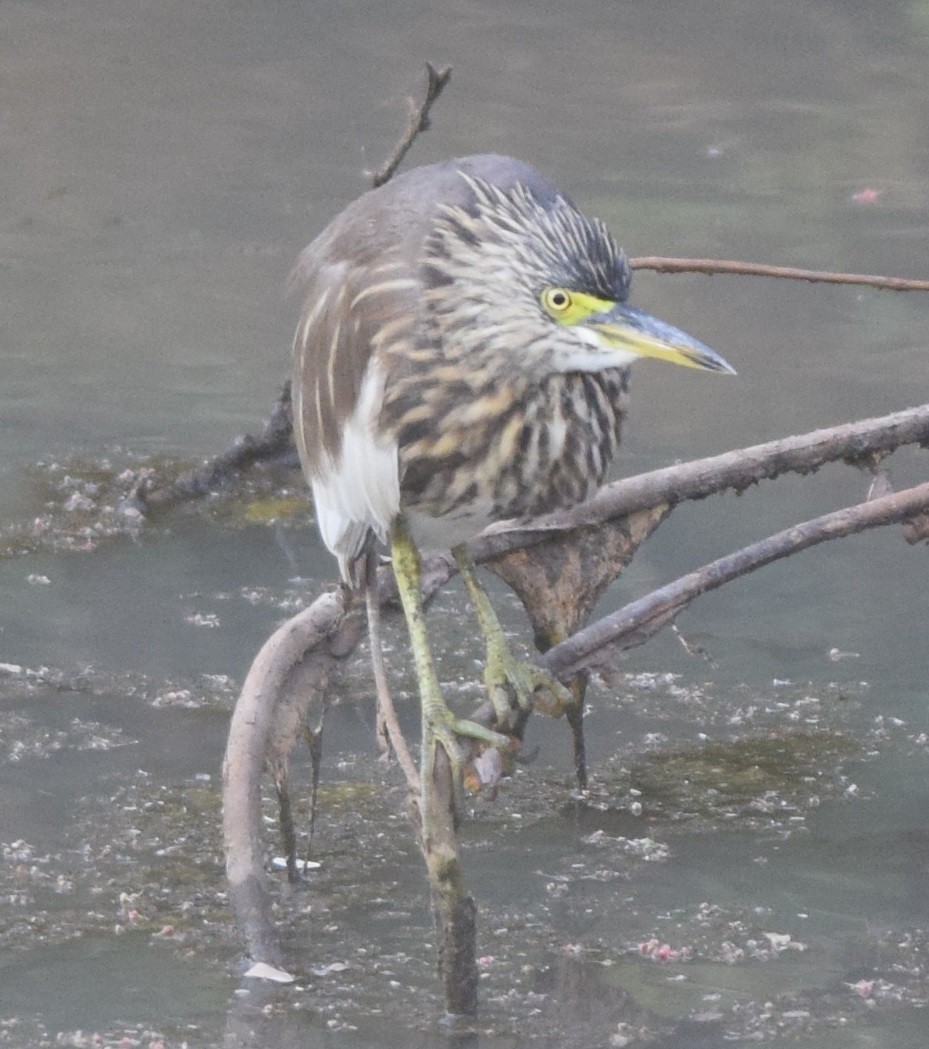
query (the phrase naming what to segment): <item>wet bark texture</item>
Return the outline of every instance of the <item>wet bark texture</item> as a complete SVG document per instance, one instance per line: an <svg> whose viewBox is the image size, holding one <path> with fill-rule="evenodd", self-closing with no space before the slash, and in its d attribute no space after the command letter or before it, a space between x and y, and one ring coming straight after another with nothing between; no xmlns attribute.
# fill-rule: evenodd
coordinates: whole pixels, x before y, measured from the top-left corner
<svg viewBox="0 0 929 1049"><path fill-rule="evenodd" d="M454 1016L475 1016L477 1012L476 906L465 886L461 864L455 805L455 786L447 753L443 746L436 746L432 780L423 784L422 799L422 835L421 846L426 865L434 905L439 944L439 974L443 985L447 1012Z"/></svg>
<svg viewBox="0 0 929 1049"><path fill-rule="evenodd" d="M323 714L326 692L342 662L354 650L362 636L364 619L360 609L347 606L340 591L322 595L308 608L284 624L267 641L253 663L244 684L231 721L223 767L223 827L230 900L252 959L280 967L284 960L271 916L270 896L266 876L266 850L261 815L261 780L266 768L273 773L279 793L287 796L281 810L289 809L288 774L292 753L309 718ZM293 851L288 853L289 870L296 872Z"/></svg>

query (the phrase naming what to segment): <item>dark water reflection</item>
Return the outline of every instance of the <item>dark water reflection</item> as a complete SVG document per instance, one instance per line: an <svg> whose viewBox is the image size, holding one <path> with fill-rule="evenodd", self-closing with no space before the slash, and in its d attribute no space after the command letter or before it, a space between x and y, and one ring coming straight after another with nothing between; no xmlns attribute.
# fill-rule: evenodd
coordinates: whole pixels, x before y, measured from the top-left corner
<svg viewBox="0 0 929 1049"><path fill-rule="evenodd" d="M0 232L0 533L45 514L63 474L34 466L80 455L86 473L105 456L119 469L145 454L200 458L261 422L285 373L294 312L279 290L296 252L364 183L404 120L403 100L423 59L453 63L456 77L415 160L486 150L507 151L538 164L613 228L631 254L709 255L925 277L929 245L927 138L929 7L924 0L884 3L527 3L132 3L0 4L0 72L6 210ZM734 1037L794 1038L811 1047L925 1046L927 907L926 553L887 531L821 549L709 596L680 623L717 664L691 659L670 636L635 654L629 672L679 673L673 682L640 677L594 699L589 741L601 794L580 814L567 800L569 765L561 726L537 726L538 761L466 825L469 876L482 907L484 1002L479 1044L721 1046ZM294 601L332 574L311 530L179 513L162 526L67 555L36 544L0 567L0 843L0 1045L82 1044L77 1032L170 1045L427 1046L455 1040L431 1024L437 1004L420 867L401 823L383 840L376 829L398 812L396 794L377 791L367 703L349 688L329 727L328 812L321 829L322 880L287 912L295 956L309 958L299 986L235 995L238 945L224 902L216 790L227 712L253 652ZM929 300L857 290L639 273L635 302L695 332L737 365L734 382L639 367L621 468L625 473L925 401ZM679 510L647 546L606 606L775 529L864 497L868 478L838 466L817 476ZM810 730L822 748L801 760L790 744L758 797L712 795L701 742ZM899 485L925 476L925 455L909 451L891 464ZM472 650L452 642L444 666L451 680L473 675ZM437 630L459 639L458 598L448 597ZM629 853L622 842L649 837L659 853ZM645 943L693 953L662 963Z"/></svg>

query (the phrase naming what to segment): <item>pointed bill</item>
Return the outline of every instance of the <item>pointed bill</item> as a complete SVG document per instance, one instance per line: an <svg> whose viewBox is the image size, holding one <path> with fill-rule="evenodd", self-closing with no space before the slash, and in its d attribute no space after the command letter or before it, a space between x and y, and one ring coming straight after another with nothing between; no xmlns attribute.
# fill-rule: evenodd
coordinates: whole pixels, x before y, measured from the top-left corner
<svg viewBox="0 0 929 1049"><path fill-rule="evenodd" d="M625 304L618 304L611 309L589 317L586 321L587 326L598 333L606 344L639 356L654 358L689 367L729 374L736 374L735 370L716 352L679 329L645 312Z"/></svg>

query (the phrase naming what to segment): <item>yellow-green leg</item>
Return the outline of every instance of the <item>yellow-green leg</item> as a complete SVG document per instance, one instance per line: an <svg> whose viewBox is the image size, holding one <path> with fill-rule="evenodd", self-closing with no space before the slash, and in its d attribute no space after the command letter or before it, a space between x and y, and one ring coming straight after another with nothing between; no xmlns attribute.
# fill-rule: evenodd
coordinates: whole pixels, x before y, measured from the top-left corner
<svg viewBox="0 0 929 1049"><path fill-rule="evenodd" d="M487 653L485 668L485 684L500 725L506 725L511 718L510 691L514 693L521 709L531 708L533 694L537 688L548 693L554 704L553 710L559 713L575 699L570 690L542 670L513 656L498 618L483 587L478 580L474 563L465 545L454 547L453 554L475 610L479 626L485 638Z"/></svg>
<svg viewBox="0 0 929 1049"><path fill-rule="evenodd" d="M421 603L421 564L419 554L402 516L396 521L391 542L392 563L407 624L421 700L422 732L422 766L421 783L424 791L432 781L436 745L441 744L448 755L456 783L460 783L461 760L457 737L462 736L482 740L496 747L507 747L511 742L509 738L475 722L458 719L443 700L429 645Z"/></svg>

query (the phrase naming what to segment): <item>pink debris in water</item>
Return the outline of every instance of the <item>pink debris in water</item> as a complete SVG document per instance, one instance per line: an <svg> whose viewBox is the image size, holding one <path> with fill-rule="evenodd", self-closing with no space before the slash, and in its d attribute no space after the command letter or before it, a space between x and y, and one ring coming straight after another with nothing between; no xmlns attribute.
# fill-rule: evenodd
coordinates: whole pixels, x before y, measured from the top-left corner
<svg viewBox="0 0 929 1049"><path fill-rule="evenodd" d="M867 999L873 995L875 984L875 980L866 980L862 979L856 983L848 986L860 997Z"/></svg>
<svg viewBox="0 0 929 1049"><path fill-rule="evenodd" d="M686 955L687 951L673 948L667 943L662 942L654 937L638 944L638 950L641 955L663 963L677 960Z"/></svg>
<svg viewBox="0 0 929 1049"><path fill-rule="evenodd" d="M852 202L860 204L872 204L877 203L882 195L882 191L870 187L866 187L855 193L850 198Z"/></svg>

